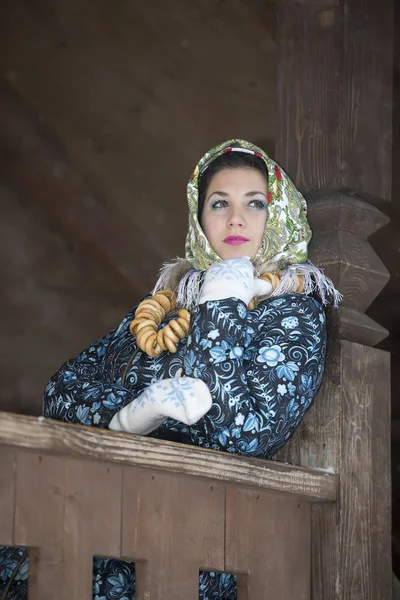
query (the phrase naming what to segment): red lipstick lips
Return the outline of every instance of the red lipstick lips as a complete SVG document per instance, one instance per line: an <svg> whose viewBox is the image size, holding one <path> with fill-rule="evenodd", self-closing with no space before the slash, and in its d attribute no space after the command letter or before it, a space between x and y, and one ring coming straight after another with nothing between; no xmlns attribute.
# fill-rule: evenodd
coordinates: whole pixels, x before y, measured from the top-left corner
<svg viewBox="0 0 400 600"><path fill-rule="evenodd" d="M245 243L249 241L249 239L245 237L238 235L239 236L234 236L230 235L232 236L227 236L223 241L228 244L232 246L237 246Z"/></svg>

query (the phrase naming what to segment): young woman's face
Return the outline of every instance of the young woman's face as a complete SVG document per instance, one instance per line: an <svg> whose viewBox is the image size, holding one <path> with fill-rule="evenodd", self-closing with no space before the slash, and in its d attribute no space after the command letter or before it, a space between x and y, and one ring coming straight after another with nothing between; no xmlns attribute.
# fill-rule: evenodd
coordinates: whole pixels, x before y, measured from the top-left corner
<svg viewBox="0 0 400 600"><path fill-rule="evenodd" d="M246 256L254 258L262 243L267 217L267 204L268 190L266 180L258 170L251 168L240 167L224 169L215 174L210 183L207 191L201 218L201 226L210 244L219 257L224 260Z"/></svg>

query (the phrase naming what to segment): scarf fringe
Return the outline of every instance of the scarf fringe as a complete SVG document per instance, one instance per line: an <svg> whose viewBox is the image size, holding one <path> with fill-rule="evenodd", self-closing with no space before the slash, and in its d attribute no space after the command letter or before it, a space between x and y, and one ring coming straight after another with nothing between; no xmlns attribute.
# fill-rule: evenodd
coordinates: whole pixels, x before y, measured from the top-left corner
<svg viewBox="0 0 400 600"><path fill-rule="evenodd" d="M195 269L191 269L181 280L177 289L177 306L188 310L193 306L198 304L200 299L201 290L204 271L198 271Z"/></svg>
<svg viewBox="0 0 400 600"><path fill-rule="evenodd" d="M196 270L186 259L178 258L170 263L165 263L160 271L160 275L152 292L153 296L158 291L164 289L168 289L176 293L177 297L177 304L178 308L184 308L188 310L199 302L202 282L204 271Z"/></svg>
<svg viewBox="0 0 400 600"><path fill-rule="evenodd" d="M306 296L316 292L324 306L332 304L336 309L342 299L342 294L335 287L330 278L325 275L324 271L309 261L306 263L291 265L280 271L280 283L272 293L270 297L278 297L296 290L297 276L302 276L304 283L303 292ZM168 289L174 291L177 295L177 306L188 310L199 302L203 277L205 272L193 268L187 260L179 258L172 262L164 264L152 293L153 294L162 289ZM270 272L276 272L276 268L271 268Z"/></svg>
<svg viewBox="0 0 400 600"><path fill-rule="evenodd" d="M309 295L313 293L317 293L323 305L326 306L332 304L336 309L342 299L342 294L335 288L331 279L325 275L324 271L317 267L309 261L306 263L295 265L291 265L281 272L280 283L270 296L274 297L289 293L296 289L296 276L302 276L304 283L304 288L302 293Z"/></svg>

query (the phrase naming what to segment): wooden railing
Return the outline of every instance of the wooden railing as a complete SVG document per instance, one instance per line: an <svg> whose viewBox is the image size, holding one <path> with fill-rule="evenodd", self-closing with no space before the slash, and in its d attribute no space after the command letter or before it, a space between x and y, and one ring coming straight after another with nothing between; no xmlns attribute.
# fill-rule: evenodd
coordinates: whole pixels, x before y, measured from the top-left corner
<svg viewBox="0 0 400 600"><path fill-rule="evenodd" d="M135 561L137 578L137 600L198 600L198 570L221 571L238 573L238 598L260 600L269 598L306 600L310 598L311 540L311 503L333 502L337 499L338 475L278 463L240 457L183 445L0 412L0 544L32 547L29 573L30 597L44 600L58 598L83 600L91 598L93 556L123 557Z"/></svg>

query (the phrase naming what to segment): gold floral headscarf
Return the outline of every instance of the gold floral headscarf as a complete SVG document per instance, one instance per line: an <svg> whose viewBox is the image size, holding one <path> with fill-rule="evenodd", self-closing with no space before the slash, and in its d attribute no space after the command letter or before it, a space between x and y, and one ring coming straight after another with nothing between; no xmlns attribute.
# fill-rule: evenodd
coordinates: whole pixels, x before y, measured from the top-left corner
<svg viewBox="0 0 400 600"><path fill-rule="evenodd" d="M217 146L206 153L198 163L189 181L187 188L187 197L189 209L189 227L186 239L185 250L186 259L178 259L174 262L165 264L153 292L165 288L176 290L178 294L178 304L188 308L197 303L201 286L202 274L214 262L222 260L212 248L198 220L199 178L213 161L223 153L235 151L253 154L264 161L268 170L268 214L262 243L253 261L256 271L260 274L279 271L281 284L273 291L273 296L281 295L293 289L293 280L300 274L304 280L304 293L308 294L317 291L323 304L331 303L337 307L341 297L340 293L335 289L331 280L308 260L308 245L312 235L307 219L307 205L305 199L282 168L260 148L246 140L232 139Z"/></svg>
<svg viewBox="0 0 400 600"><path fill-rule="evenodd" d="M268 216L264 234L263 243L253 261L255 266L259 269L266 265L272 270L283 269L289 265L302 263L306 261L308 256L307 249L312 234L307 219L307 207L305 199L296 188L288 176L263 150L247 141L236 139L232 139L212 149L203 156L196 167L187 187L187 194L189 209L189 228L186 240L186 258L196 270L205 270L216 261L221 260L212 248L202 229L198 219L198 200L199 178L212 161L224 153L232 151L242 151L251 153L263 160L268 168Z"/></svg>

